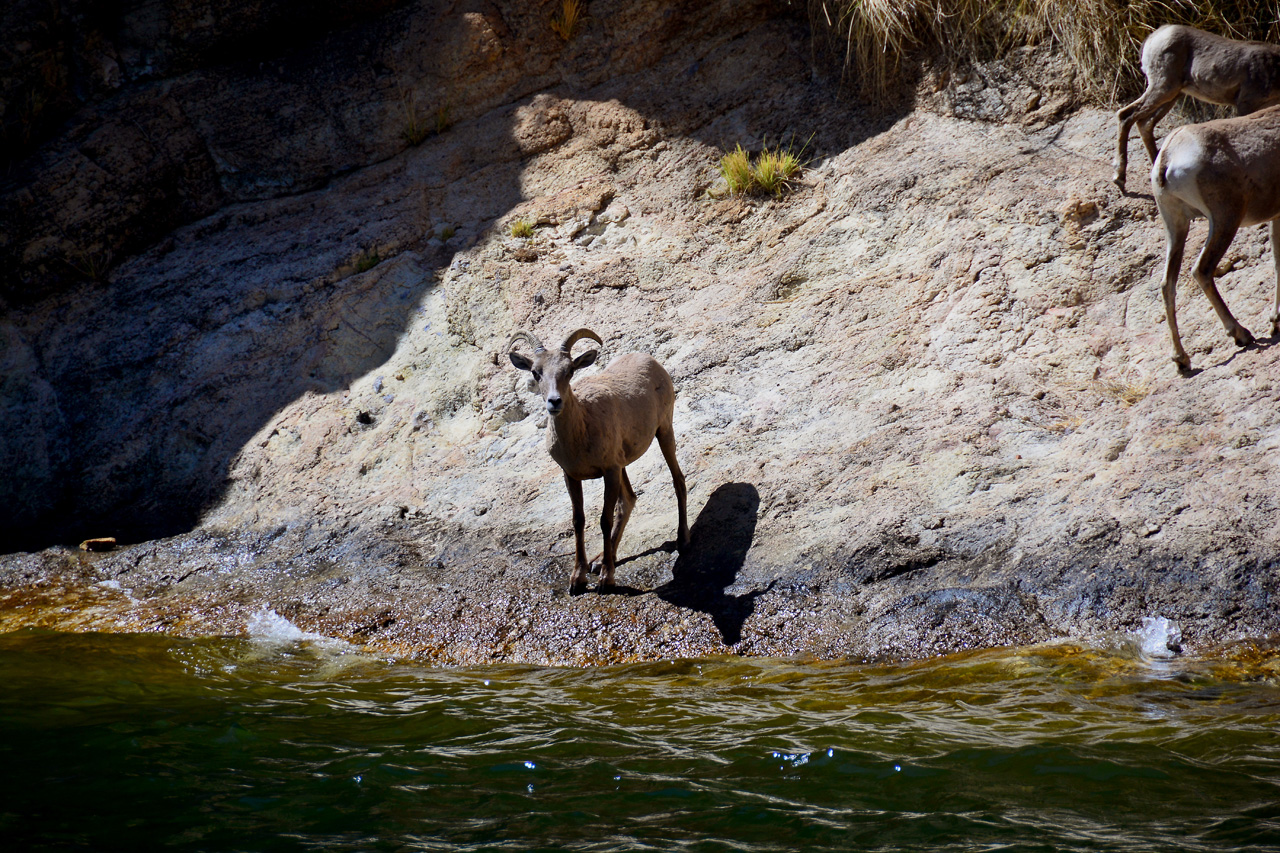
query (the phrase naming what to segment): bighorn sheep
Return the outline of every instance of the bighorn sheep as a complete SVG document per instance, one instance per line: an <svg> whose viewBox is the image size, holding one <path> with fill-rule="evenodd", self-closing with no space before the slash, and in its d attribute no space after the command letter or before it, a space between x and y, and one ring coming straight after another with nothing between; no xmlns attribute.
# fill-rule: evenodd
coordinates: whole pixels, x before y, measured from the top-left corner
<svg viewBox="0 0 1280 853"><path fill-rule="evenodd" d="M653 357L639 353L621 354L600 374L582 379L574 389L569 383L575 372L594 363L599 350L590 350L574 358L570 353L575 343L585 338L604 345L600 337L586 328L572 332L557 350L547 350L536 337L526 332L516 332L507 344L509 358L516 368L531 372L549 414L546 445L551 456L561 467L572 504L576 551L569 587L576 590L586 583L588 571L584 541L585 518L581 480L604 478L604 499L601 520L604 548L592 563L600 566L600 587L613 585L618 543L637 499L624 468L645 453L655 436L671 473L679 508L678 546L686 546L689 539L686 509L686 482L677 460L673 417L675 390L669 374ZM513 351L511 347L522 338L534 348L532 359Z"/></svg>
<svg viewBox="0 0 1280 853"><path fill-rule="evenodd" d="M1123 191L1126 177L1128 140L1131 126L1136 123L1149 156L1154 163L1157 152L1154 136L1154 125L1170 111L1180 93L1215 104L1234 105L1241 116L1280 102L1280 46L1263 43L1231 40L1187 26L1165 25L1156 30L1143 42L1141 64L1148 85L1140 98L1120 110L1116 115L1120 123L1114 181Z"/></svg>
<svg viewBox="0 0 1280 853"><path fill-rule="evenodd" d="M1173 360L1183 372L1190 371L1190 360L1181 343L1176 320L1175 295L1190 219L1203 215L1208 219L1208 236L1192 273L1236 344L1243 347L1254 343L1253 335L1235 320L1216 288L1213 274L1239 227L1270 221L1270 240L1278 278L1275 304L1270 317L1272 336L1280 334L1280 194L1280 105L1250 115L1179 127L1169 136L1156 157L1151 176L1154 197L1167 232L1168 247L1162 293L1174 350Z"/></svg>

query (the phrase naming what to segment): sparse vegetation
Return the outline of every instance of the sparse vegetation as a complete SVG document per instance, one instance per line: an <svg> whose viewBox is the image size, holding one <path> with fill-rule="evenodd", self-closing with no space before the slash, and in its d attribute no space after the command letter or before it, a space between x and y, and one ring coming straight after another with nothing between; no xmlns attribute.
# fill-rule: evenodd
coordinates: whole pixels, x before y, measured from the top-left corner
<svg viewBox="0 0 1280 853"><path fill-rule="evenodd" d="M734 150L721 158L719 170L731 194L742 195L755 191L778 197L789 187L793 178L798 175L803 166L801 159L802 153L794 150L794 146L770 148L767 144L753 162L748 152L739 144Z"/></svg>
<svg viewBox="0 0 1280 853"><path fill-rule="evenodd" d="M447 103L437 108L435 115L435 133L438 135L442 134L452 125L451 110L451 105Z"/></svg>
<svg viewBox="0 0 1280 853"><path fill-rule="evenodd" d="M510 233L512 237L524 239L532 238L534 234L534 228L533 223L525 219L518 219L511 223L510 229Z"/></svg>
<svg viewBox="0 0 1280 853"><path fill-rule="evenodd" d="M792 178L798 174L802 165L798 154L790 148L784 149L780 147L773 149L766 147L757 158L754 172L757 185L765 192L778 197L789 185Z"/></svg>
<svg viewBox="0 0 1280 853"><path fill-rule="evenodd" d="M1121 380L1099 380L1095 386L1099 394L1120 403L1125 407L1129 407L1139 402L1152 392L1149 383L1143 379L1134 380L1125 379Z"/></svg>
<svg viewBox="0 0 1280 853"><path fill-rule="evenodd" d="M444 133L452 124L451 113L451 105L446 103L436 109L433 116L429 118L419 114L412 91L404 90L401 97L406 122L400 136L411 146L417 146L433 133L437 135Z"/></svg>
<svg viewBox="0 0 1280 853"><path fill-rule="evenodd" d="M402 95L402 104L405 115L405 125L401 134L402 138L411 146L417 146L429 136L429 129L425 121L420 118L411 92L405 91Z"/></svg>
<svg viewBox="0 0 1280 853"><path fill-rule="evenodd" d="M83 249L77 248L68 253L62 260L72 271L87 281L98 283L105 281L113 256L109 249Z"/></svg>
<svg viewBox="0 0 1280 853"><path fill-rule="evenodd" d="M739 144L734 151L725 155L721 159L719 168L731 194L738 195L744 194L750 190L753 184L752 166L749 155Z"/></svg>
<svg viewBox="0 0 1280 853"><path fill-rule="evenodd" d="M378 250L370 249L363 252L355 259L354 264L356 273L363 273L373 268L379 264L381 260Z"/></svg>
<svg viewBox="0 0 1280 853"><path fill-rule="evenodd" d="M562 0L560 10L552 17L551 24L552 29L560 38L566 42L570 41L580 25L583 9L583 3L579 0Z"/></svg>
<svg viewBox="0 0 1280 853"><path fill-rule="evenodd" d="M1166 23L1188 24L1232 38L1280 41L1280 20L1273 0L1018 0L919 0L903 3L886 0L809 0L809 13L816 30L826 30L831 51L842 56L847 71L856 76L876 99L885 97L897 82L902 61L914 50L924 48L950 66L960 66L971 59L995 58L1019 47L1050 41L1067 54L1082 73L1080 84L1087 95L1113 101L1143 88L1139 59L1141 41L1157 27Z"/></svg>

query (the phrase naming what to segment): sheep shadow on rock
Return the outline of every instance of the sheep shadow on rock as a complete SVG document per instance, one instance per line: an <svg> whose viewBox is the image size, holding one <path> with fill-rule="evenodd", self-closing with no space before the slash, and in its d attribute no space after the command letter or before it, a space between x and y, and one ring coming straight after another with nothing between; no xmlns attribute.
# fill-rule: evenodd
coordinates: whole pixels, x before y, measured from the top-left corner
<svg viewBox="0 0 1280 853"><path fill-rule="evenodd" d="M735 581L753 541L760 501L758 490L750 483L728 483L720 486L712 493L691 528L691 544L681 551L673 569L673 579L654 593L671 604L710 614L726 645L733 646L741 640L743 624L753 611L756 599L768 590L764 589L737 596L725 594Z"/></svg>

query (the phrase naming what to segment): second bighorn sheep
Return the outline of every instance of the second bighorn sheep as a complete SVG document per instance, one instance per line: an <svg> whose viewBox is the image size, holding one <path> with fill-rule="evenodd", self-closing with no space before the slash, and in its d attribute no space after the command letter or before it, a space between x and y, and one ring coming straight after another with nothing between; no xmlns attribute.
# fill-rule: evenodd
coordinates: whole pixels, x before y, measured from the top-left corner
<svg viewBox="0 0 1280 853"><path fill-rule="evenodd" d="M1168 245L1162 293L1174 351L1173 359L1181 371L1190 371L1190 360L1181 343L1176 320L1176 287L1191 219L1201 216L1208 218L1208 236L1192 273L1236 344L1243 347L1255 342L1251 333L1236 321L1215 287L1214 272L1240 227L1270 222L1270 241L1278 278L1275 304L1270 316L1272 336L1280 334L1280 200L1280 105L1245 116L1183 126L1172 132L1157 155L1151 174L1153 193L1167 232Z"/></svg>
<svg viewBox="0 0 1280 853"><path fill-rule="evenodd" d="M586 328L572 332L556 350L548 350L529 332L516 332L507 344L508 355L515 368L531 372L549 414L546 449L562 469L572 505L575 540L575 564L570 580L571 590L584 586L589 569L584 542L583 479L604 478L604 502L600 521L604 540L603 552L592 563L599 562L601 587L613 585L618 544L637 498L624 467L642 456L656 437L673 479L678 505L678 546L683 547L689 542L686 482L677 460L673 418L675 391L671 378L661 364L648 355L633 352L618 356L603 372L580 380L575 388L569 384L575 372L594 363L599 352L592 349L574 358L571 353L574 344L585 338L603 345L601 337ZM534 347L532 359L511 349L520 339Z"/></svg>
<svg viewBox="0 0 1280 853"><path fill-rule="evenodd" d="M1154 162L1157 152L1154 136L1154 125L1169 112L1180 93L1211 103L1236 107L1241 116L1280 102L1280 46L1265 43L1231 40L1187 26L1165 25L1156 30L1143 42L1141 64L1148 85L1140 98L1120 110L1117 115L1120 125L1113 181L1123 190L1125 186L1129 132L1135 122L1149 155Z"/></svg>

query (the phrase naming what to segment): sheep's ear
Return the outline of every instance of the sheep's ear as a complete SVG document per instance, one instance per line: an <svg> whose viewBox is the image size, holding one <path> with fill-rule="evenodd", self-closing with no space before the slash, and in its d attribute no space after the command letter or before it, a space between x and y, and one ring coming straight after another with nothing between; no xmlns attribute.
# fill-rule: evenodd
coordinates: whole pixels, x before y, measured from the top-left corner
<svg viewBox="0 0 1280 853"><path fill-rule="evenodd" d="M529 371L532 369L532 361L528 358L516 352L513 351L509 353L509 357L513 365L520 370Z"/></svg>
<svg viewBox="0 0 1280 853"><path fill-rule="evenodd" d="M573 361L573 367L575 371L591 365L595 362L599 354L598 350L590 350L576 357Z"/></svg>

